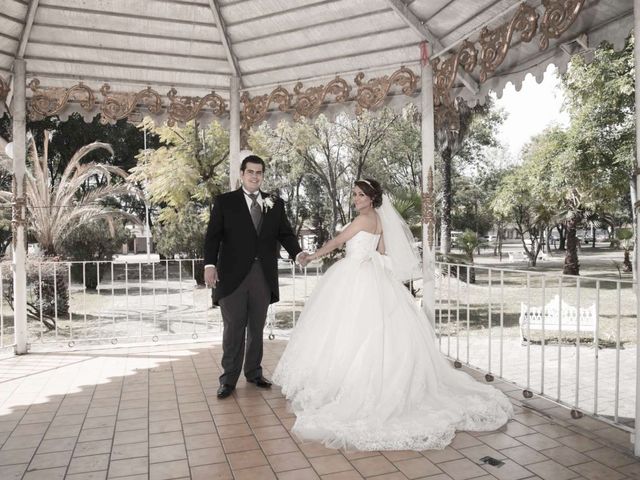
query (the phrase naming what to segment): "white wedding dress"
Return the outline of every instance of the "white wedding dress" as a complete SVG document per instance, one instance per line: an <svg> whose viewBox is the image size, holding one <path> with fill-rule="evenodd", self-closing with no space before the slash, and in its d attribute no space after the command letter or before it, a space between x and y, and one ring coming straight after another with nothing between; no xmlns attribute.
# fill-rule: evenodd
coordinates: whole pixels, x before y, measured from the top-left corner
<svg viewBox="0 0 640 480"><path fill-rule="evenodd" d="M442 449L452 441L456 430L481 431L498 429L512 416L512 405L503 393L491 386L477 382L464 372L455 369L439 352L432 326L407 289L392 273L389 258L376 252L380 235L360 231L346 243L346 256L331 267L319 281L304 309L272 377L290 401L297 417L293 430L301 439L320 441L328 447L363 450L411 450Z"/></svg>

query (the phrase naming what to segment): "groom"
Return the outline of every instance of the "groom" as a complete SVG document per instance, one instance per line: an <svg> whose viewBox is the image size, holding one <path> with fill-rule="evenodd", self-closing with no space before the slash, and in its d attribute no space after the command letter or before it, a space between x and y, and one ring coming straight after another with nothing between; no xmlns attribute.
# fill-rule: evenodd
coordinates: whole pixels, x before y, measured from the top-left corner
<svg viewBox="0 0 640 480"><path fill-rule="evenodd" d="M244 357L244 374L247 381L261 388L271 388L271 382L263 377L261 363L263 352L263 333L268 305L279 300L277 261L279 242L291 256L300 262L304 261L307 254L301 250L286 216L284 203L281 199L259 191L264 178L265 162L257 155L249 155L242 161L240 175L242 187L237 190L217 196L210 217L204 245L205 273L205 284L215 287L214 304L220 305L224 324L223 339L222 373L217 398L226 398L232 393L242 370Z"/></svg>

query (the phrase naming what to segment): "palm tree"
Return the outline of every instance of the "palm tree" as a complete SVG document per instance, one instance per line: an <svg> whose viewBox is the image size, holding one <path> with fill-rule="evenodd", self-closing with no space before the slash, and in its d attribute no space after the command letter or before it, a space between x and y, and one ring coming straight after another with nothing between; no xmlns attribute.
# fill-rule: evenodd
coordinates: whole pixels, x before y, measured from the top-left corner
<svg viewBox="0 0 640 480"><path fill-rule="evenodd" d="M119 209L107 205L103 202L126 195L137 195L136 191L128 182L112 183L114 176L125 180L128 174L119 167L91 162L82 165L81 160L96 149L104 149L113 154L111 146L105 143L95 142L80 148L71 158L58 182L52 181L48 165L49 132L45 132L44 139L43 155L38 155L34 138L30 137L28 158L31 169L27 168L25 190L29 222L29 231L36 239L46 255L55 256L64 240L77 226L100 219L105 219L110 222L118 217L138 222L136 217ZM13 173L12 161L8 156L0 153L0 167L9 173ZM12 191L0 191L0 203L10 204L12 197Z"/></svg>
<svg viewBox="0 0 640 480"><path fill-rule="evenodd" d="M48 161L49 132L45 132L42 157L38 155L34 138L29 138L28 165L25 174L25 192L29 232L38 242L45 255L55 256L66 238L78 227L103 218L110 226L116 217L126 218L138 223L138 219L133 215L102 203L108 200L115 200L123 195L137 195L136 189L126 182L111 183L115 176L125 180L127 173L118 167L90 162L82 165L81 160L96 149L105 149L113 154L111 146L105 143L95 142L79 149L72 157L59 180L55 183L51 178ZM28 302L28 314L33 318L40 318L41 311L44 325L51 330L56 327L56 319L68 315L69 299L67 277L63 268L49 272L45 263L42 270L33 271L33 265L28 264L27 272L33 300ZM13 175L12 159L0 151L0 168ZM0 205L11 205L13 195L11 191L0 190ZM13 300L12 289L2 292L11 305Z"/></svg>

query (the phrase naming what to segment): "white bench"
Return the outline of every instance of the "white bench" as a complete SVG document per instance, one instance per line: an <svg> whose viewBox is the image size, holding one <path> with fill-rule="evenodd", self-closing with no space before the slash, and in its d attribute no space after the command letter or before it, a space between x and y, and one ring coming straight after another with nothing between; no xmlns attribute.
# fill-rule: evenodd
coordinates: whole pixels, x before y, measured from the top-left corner
<svg viewBox="0 0 640 480"><path fill-rule="evenodd" d="M543 307L533 306L529 306L521 301L521 310L519 320L521 339L525 342L535 336L542 339L543 325L545 332L552 332L557 333L559 342L563 332L570 332L577 336L578 330L578 321L577 308L567 303L563 300L561 306L559 296L555 295L549 303L545 305L543 317ZM580 308L579 325L580 334L588 333L593 334L596 330L596 308L594 303L590 307Z"/></svg>

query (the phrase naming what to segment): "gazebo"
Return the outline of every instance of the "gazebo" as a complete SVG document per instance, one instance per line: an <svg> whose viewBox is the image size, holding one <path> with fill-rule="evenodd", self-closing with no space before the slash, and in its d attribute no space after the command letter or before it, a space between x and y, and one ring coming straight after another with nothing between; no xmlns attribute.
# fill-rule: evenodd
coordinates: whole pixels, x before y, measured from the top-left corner
<svg viewBox="0 0 640 480"><path fill-rule="evenodd" d="M491 91L499 95L509 81L518 87L529 72L540 81L548 65L553 64L563 73L573 53L588 53L605 40L621 49L630 32L640 35L640 1L570 0L479 0L472 2L461 0L156 0L141 2L118 0L3 0L0 15L0 114L10 111L13 123L14 199L13 205L16 354L27 354L26 321L25 225L27 216L24 189L26 120L56 115L63 119L77 111L88 120L100 115L103 122L150 117L171 123L218 120L230 130L231 184L236 185L245 131L266 120L309 118L318 114L345 111L353 114L387 105L397 108L414 101L422 113L424 289L433 287L435 222L433 181L435 128L457 129L456 96L472 104L483 103ZM434 304L426 301L423 308L433 319ZM640 52L636 49L636 64L640 64ZM640 455L640 442L636 442L636 454ZM635 415L640 417L640 400Z"/></svg>

